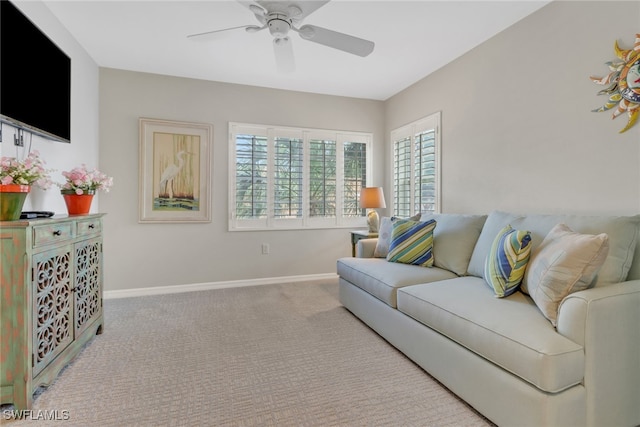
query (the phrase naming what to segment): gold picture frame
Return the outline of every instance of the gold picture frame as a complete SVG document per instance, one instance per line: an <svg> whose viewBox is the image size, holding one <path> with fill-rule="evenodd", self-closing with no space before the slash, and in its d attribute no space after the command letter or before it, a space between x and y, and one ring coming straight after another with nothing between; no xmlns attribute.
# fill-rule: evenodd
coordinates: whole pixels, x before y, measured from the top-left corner
<svg viewBox="0 0 640 427"><path fill-rule="evenodd" d="M210 124L139 118L139 222L162 223L201 222L211 222L211 151L213 128Z"/></svg>

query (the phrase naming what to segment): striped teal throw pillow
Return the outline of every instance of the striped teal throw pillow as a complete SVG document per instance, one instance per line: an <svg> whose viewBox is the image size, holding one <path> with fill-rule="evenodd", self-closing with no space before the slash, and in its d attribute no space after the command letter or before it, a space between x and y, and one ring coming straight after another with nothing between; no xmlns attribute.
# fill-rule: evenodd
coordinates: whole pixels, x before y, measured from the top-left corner
<svg viewBox="0 0 640 427"><path fill-rule="evenodd" d="M433 231L436 226L436 221L433 219L423 222L407 220L398 220L394 222L392 226L391 241L387 257L387 261L431 267L434 261L432 252L433 246Z"/></svg>
<svg viewBox="0 0 640 427"><path fill-rule="evenodd" d="M526 267L529 260L531 249L531 236L529 231L514 230L510 225L506 225L498 234L493 243L485 264L484 277L486 281L493 289L497 297L505 297L515 292L523 279Z"/></svg>

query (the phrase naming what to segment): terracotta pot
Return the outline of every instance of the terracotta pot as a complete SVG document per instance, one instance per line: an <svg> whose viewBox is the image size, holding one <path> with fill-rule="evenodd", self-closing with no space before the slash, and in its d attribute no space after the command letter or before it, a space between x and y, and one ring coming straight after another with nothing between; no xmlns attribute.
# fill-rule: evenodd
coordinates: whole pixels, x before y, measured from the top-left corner
<svg viewBox="0 0 640 427"><path fill-rule="evenodd" d="M95 191L86 192L82 195L78 195L74 192L69 190L62 190L61 193L62 194L66 204L68 213L70 215L81 215L89 213L92 201Z"/></svg>
<svg viewBox="0 0 640 427"><path fill-rule="evenodd" d="M26 198L31 188L29 185L10 184L6 185L0 185L0 221L7 221L19 219Z"/></svg>

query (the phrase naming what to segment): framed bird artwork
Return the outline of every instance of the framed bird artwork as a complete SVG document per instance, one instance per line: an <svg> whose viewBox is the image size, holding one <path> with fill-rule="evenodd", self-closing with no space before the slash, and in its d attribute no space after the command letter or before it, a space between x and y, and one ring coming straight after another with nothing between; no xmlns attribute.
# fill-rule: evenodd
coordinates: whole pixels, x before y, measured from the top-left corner
<svg viewBox="0 0 640 427"><path fill-rule="evenodd" d="M140 172L139 187L139 222L211 222L210 210L211 196L210 179L212 126L208 124L139 118L140 139L139 168Z"/></svg>

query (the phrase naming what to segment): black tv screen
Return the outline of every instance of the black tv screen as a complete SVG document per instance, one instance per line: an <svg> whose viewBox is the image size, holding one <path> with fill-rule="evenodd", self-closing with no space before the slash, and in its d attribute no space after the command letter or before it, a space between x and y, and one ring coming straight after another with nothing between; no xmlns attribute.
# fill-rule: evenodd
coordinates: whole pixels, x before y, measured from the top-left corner
<svg viewBox="0 0 640 427"><path fill-rule="evenodd" d="M0 0L0 114L4 121L47 138L70 143L71 118L71 59L8 0Z"/></svg>

